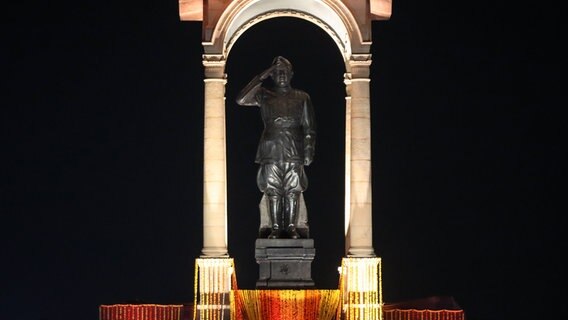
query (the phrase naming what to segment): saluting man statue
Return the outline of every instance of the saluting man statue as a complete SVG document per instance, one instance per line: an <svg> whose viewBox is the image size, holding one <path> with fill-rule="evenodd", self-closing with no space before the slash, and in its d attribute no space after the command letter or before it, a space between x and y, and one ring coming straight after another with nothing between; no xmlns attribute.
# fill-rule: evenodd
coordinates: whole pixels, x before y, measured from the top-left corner
<svg viewBox="0 0 568 320"><path fill-rule="evenodd" d="M308 187L308 180L303 167L310 165L314 156L316 132L316 126L310 96L303 91L290 87L291 79L293 75L292 65L285 57L277 56L270 67L252 79L241 91L237 97L236 102L242 106L259 106L264 128L258 147L255 162L259 164L257 176L257 184L260 190L268 198L271 227L269 239L286 238L296 239L301 237L296 229L299 213L299 203L300 195ZM270 77L274 81L271 89L262 86L264 80Z"/></svg>

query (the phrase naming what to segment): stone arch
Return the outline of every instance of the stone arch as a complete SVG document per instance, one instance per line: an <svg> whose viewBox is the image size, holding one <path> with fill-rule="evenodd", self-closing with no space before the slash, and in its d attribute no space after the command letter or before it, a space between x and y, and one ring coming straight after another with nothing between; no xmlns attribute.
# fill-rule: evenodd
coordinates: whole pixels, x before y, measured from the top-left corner
<svg viewBox="0 0 568 320"><path fill-rule="evenodd" d="M270 18L290 16L308 20L324 30L336 43L345 63L344 81L346 86L345 179L345 233L346 255L357 257L375 257L372 241L372 215L371 168L369 71L371 62L370 50L371 20L387 20L390 16L390 0L233 0L179 0L181 20L202 20L204 26L202 43L204 50L203 61L205 77L204 134L204 186L203 227L204 241L202 255L208 257L228 257L227 240L225 107L226 63L231 48L241 34L257 23Z"/></svg>
<svg viewBox="0 0 568 320"><path fill-rule="evenodd" d="M237 41L238 37L255 24L268 19L279 17L297 17L311 22L325 31L335 42L343 58L347 73L351 68L349 61L356 55L369 54L371 42L364 39L358 23L350 10L343 2L335 0L280 0L272 1L244 0L231 2L223 12L213 30L210 39L204 41L203 44L206 54L217 55L216 60L226 60L234 43Z"/></svg>

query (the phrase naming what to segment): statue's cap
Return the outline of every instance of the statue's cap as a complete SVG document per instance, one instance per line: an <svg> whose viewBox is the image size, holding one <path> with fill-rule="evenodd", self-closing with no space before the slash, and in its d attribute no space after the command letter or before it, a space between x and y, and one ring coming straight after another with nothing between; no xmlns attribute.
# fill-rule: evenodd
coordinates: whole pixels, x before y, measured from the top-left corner
<svg viewBox="0 0 568 320"><path fill-rule="evenodd" d="M292 71L292 65L289 60L281 56L278 56L274 58L272 64L277 66L277 68L284 68L290 70L288 71Z"/></svg>

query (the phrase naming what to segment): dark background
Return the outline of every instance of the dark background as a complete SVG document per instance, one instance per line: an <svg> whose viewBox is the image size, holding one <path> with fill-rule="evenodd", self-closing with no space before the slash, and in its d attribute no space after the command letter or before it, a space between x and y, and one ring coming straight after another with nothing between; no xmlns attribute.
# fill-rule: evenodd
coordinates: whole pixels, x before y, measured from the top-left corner
<svg viewBox="0 0 568 320"><path fill-rule="evenodd" d="M177 1L140 1L129 3L94 1L44 2L4 6L2 25L2 58L0 204L0 319L97 319L100 304L137 303L193 303L194 263L202 247L203 72L200 22L180 22ZM545 4L436 2L394 0L391 20L373 23L373 62L371 71L374 249L383 262L383 290L386 303L436 296L453 296L470 319L541 319L566 312L564 285L565 181L564 107L561 39L559 10ZM228 179L229 253L234 258L240 288L253 288L257 273L254 251L260 194L256 187L254 155L262 125L256 108L237 107L234 95L256 74L268 67L275 55L284 55L295 65L293 85L311 94L319 127L315 162L306 170L311 184L305 195L317 255L311 269L318 288L336 288L343 250L344 64L335 44L320 28L300 19L280 18L255 25L238 40L228 59L226 92Z"/></svg>

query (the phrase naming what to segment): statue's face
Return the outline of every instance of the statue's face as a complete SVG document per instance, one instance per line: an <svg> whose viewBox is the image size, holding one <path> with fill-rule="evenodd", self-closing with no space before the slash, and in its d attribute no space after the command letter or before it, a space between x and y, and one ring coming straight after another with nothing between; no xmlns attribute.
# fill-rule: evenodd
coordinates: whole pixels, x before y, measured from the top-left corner
<svg viewBox="0 0 568 320"><path fill-rule="evenodd" d="M271 76L275 84L279 87L288 87L290 84L291 79L292 75L292 71L286 68L278 68L273 71L273 72Z"/></svg>

